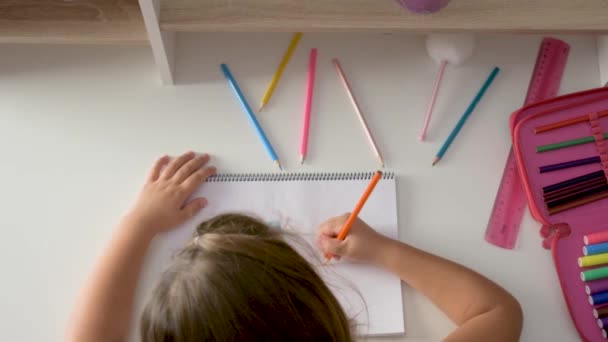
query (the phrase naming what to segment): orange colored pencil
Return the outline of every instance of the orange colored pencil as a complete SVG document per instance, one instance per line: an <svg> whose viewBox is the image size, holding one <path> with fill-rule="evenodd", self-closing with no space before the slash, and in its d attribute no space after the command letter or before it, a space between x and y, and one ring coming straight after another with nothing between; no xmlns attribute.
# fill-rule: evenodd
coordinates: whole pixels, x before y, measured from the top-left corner
<svg viewBox="0 0 608 342"><path fill-rule="evenodd" d="M583 115L569 119L564 120L546 125L540 126L534 129L534 131L536 134L545 132L575 124L589 121L589 114ZM608 110L606 110L597 112L599 118L608 116Z"/></svg>
<svg viewBox="0 0 608 342"><path fill-rule="evenodd" d="M364 205L382 176L382 172L377 170L366 189L356 206L341 229L337 237L338 240L344 240L348 234L354 222L357 218ZM333 258L333 254L326 254L326 263Z"/></svg>

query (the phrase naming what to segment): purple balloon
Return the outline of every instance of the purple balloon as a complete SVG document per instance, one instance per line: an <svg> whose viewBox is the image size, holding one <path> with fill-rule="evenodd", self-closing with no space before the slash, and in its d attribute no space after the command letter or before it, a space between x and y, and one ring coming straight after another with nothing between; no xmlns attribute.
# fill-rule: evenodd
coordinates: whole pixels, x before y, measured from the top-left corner
<svg viewBox="0 0 608 342"><path fill-rule="evenodd" d="M450 0L396 0L401 6L410 10L416 13L423 14L435 12L446 6Z"/></svg>

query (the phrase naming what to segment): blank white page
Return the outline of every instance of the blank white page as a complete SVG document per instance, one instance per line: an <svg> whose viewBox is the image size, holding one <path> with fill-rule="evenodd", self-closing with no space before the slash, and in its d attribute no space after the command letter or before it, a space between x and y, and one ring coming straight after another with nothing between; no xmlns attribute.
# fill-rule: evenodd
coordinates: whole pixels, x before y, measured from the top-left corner
<svg viewBox="0 0 608 342"><path fill-rule="evenodd" d="M371 173L361 180L288 180L207 182L194 195L208 198L208 206L192 220L156 240L147 260L141 295L149 293L174 252L178 250L192 237L194 229L200 222L222 213L235 212L252 215L268 223L297 234L301 243L293 243L294 247L304 255L317 269L345 309L348 316L357 322L357 334L370 335L403 334L404 330L403 305L400 279L389 273L371 266L344 261L333 262L326 266L322 266L323 258L318 251L314 242L318 226L326 219L352 210L369 183ZM398 234L395 179L391 176L381 179L358 216L380 233L396 239Z"/></svg>

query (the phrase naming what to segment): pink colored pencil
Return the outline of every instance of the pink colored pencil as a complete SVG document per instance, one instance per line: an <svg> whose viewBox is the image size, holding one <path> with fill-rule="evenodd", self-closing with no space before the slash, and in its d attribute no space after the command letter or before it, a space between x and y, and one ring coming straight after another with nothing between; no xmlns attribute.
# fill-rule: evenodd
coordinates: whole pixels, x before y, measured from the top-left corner
<svg viewBox="0 0 608 342"><path fill-rule="evenodd" d="M332 61L347 93L358 116L359 120L372 147L376 155L379 160L382 167L384 167L384 161L376 142L370 130L364 117L358 102L353 94L349 83L346 77L339 61L336 57Z"/></svg>
<svg viewBox="0 0 608 342"><path fill-rule="evenodd" d="M433 90L431 99L428 107L423 126L419 139L421 141L425 140L426 135L436 100L443 76L447 63L447 61L442 61L437 75Z"/></svg>
<svg viewBox="0 0 608 342"><path fill-rule="evenodd" d="M309 133L309 128L313 95L316 66L317 56L317 49L313 47L310 51L309 68L307 85L306 94L306 98L304 114L301 144L300 152L301 158L301 164L303 164L307 154L308 141Z"/></svg>
<svg viewBox="0 0 608 342"><path fill-rule="evenodd" d="M584 244L586 245L599 243L608 242L608 230L603 230L605 231L601 231L594 233L588 234L584 236Z"/></svg>

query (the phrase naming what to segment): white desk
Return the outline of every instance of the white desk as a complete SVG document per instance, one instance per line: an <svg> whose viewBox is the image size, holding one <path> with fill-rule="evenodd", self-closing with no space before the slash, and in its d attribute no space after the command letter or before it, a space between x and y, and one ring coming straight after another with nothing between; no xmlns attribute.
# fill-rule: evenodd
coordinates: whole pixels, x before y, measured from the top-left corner
<svg viewBox="0 0 608 342"><path fill-rule="evenodd" d="M112 227L129 205L153 160L164 153L175 154L190 149L214 153L214 163L224 172L277 171L268 158L220 72L218 63L226 61L252 104L256 106L290 37L284 34L195 34L178 36L177 87L160 87L150 52L144 47L3 46L0 67L0 146L2 161L0 172L0 225L2 230L0 302L5 341L60 341L73 301L93 263L108 240ZM258 116L288 171L374 170L378 166L329 60L339 56L364 109L390 169L398 173L399 221L402 240L469 266L501 284L519 299L526 315L522 341L570 341L578 339L563 302L549 252L541 248L537 225L527 214L516 251L504 251L486 243L483 236L510 143L507 125L509 114L522 104L541 37L531 36L481 36L475 56L464 67L448 68L426 144L416 142L437 67L426 57L423 36L367 34L306 34L266 111ZM407 337L396 337L389 340L437 341L451 331L453 325L424 298L404 286ZM570 36L564 38L573 46L562 86L562 94L600 85L595 38ZM298 146L309 47L319 47L318 77L307 165L299 166ZM442 162L431 169L431 159L494 65L503 69Z"/></svg>

